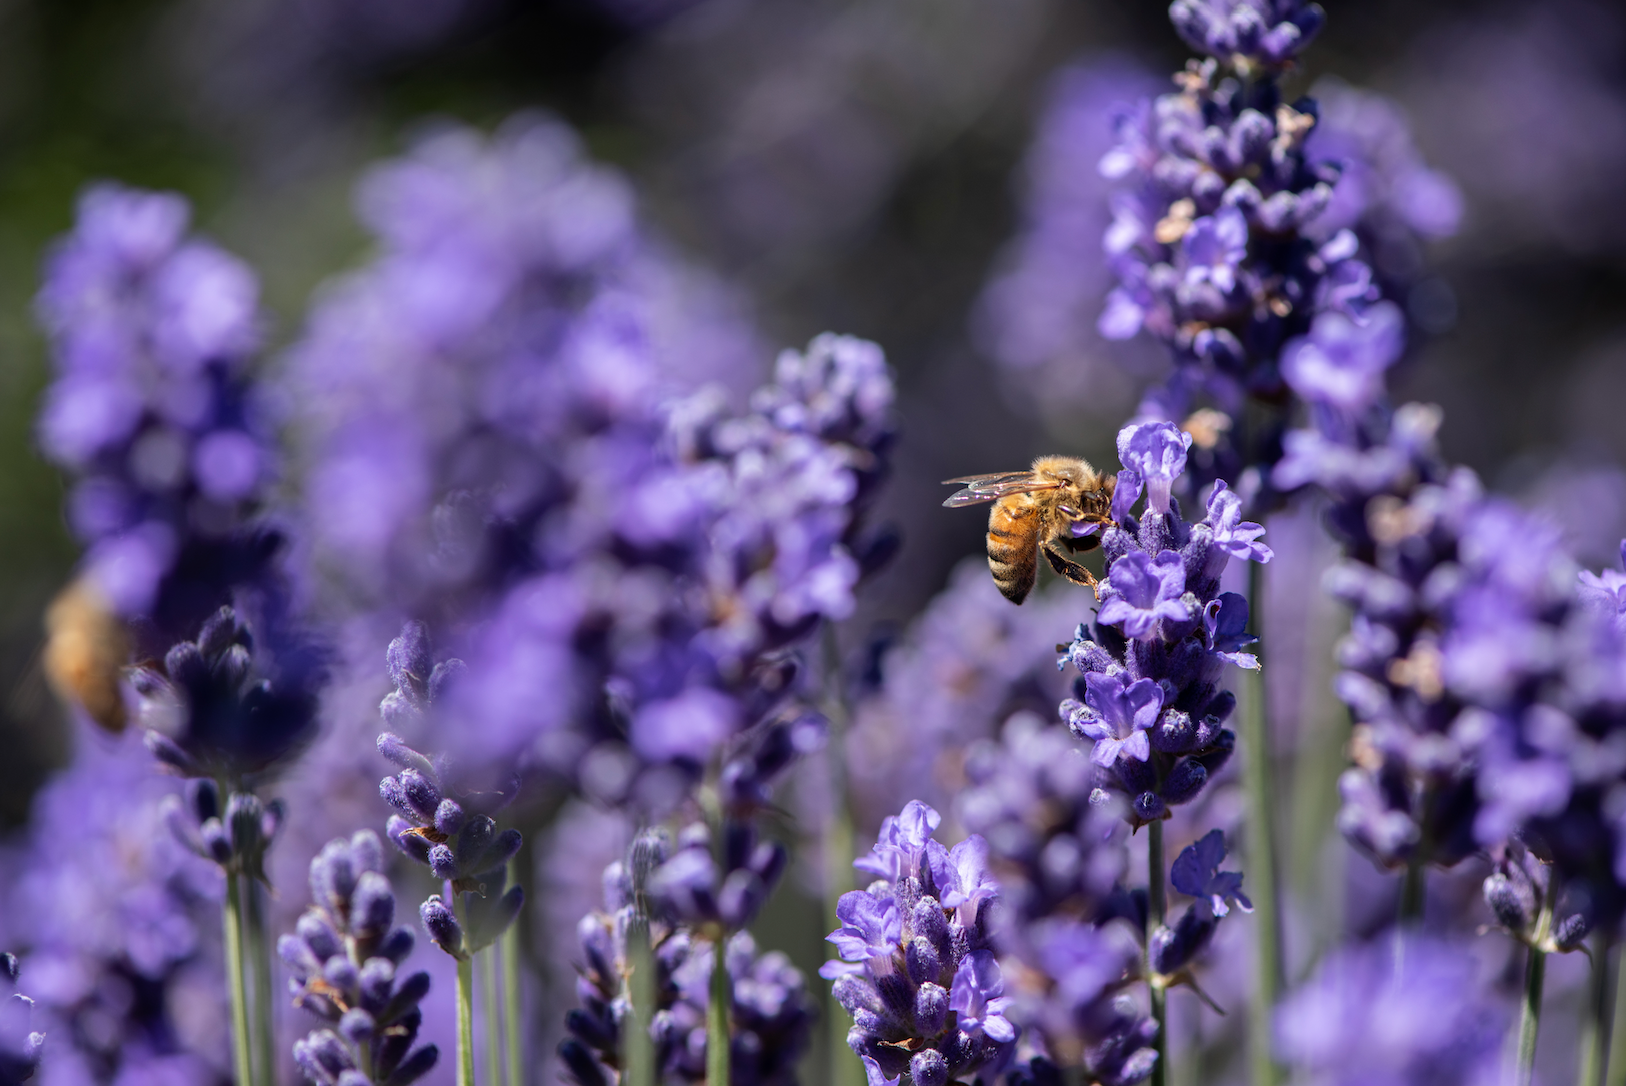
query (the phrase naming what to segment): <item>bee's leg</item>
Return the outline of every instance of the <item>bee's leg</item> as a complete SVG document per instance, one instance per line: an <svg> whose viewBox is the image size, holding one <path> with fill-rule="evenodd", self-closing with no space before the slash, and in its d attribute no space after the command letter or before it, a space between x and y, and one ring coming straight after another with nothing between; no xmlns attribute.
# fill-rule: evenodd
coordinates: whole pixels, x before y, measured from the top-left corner
<svg viewBox="0 0 1626 1086"><path fill-rule="evenodd" d="M1071 553L1087 552L1094 549L1100 545L1100 535L1098 531L1087 536L1077 537L1070 535L1061 535L1058 540L1065 545Z"/></svg>
<svg viewBox="0 0 1626 1086"><path fill-rule="evenodd" d="M1047 559L1055 571L1073 583L1088 587L1094 590L1098 589L1098 582L1091 572L1082 565L1059 554L1047 544L1041 548Z"/></svg>

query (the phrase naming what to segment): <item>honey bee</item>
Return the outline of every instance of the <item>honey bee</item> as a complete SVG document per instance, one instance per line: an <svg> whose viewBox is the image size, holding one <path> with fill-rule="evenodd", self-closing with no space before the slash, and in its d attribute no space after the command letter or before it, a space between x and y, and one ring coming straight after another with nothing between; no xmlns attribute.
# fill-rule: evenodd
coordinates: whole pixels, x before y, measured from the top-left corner
<svg viewBox="0 0 1626 1086"><path fill-rule="evenodd" d="M82 577L67 586L48 607L45 617L47 641L42 654L43 669L52 688L60 699L78 706L102 729L118 735L127 725L127 714L120 682L130 651L130 637L122 621L114 614L94 586Z"/></svg>
<svg viewBox="0 0 1626 1086"><path fill-rule="evenodd" d="M1020 606L1036 582L1038 552L1042 552L1056 572L1076 584L1096 588L1096 579L1086 568L1057 551L1058 544L1073 553L1091 550L1099 544L1099 535L1074 536L1074 526L1111 523L1110 508L1117 476L1100 474L1081 458L1043 455L1034 461L1031 470L962 477L944 481L946 485L963 485L942 504L950 508L993 501L987 536L987 556L995 584L1006 598Z"/></svg>

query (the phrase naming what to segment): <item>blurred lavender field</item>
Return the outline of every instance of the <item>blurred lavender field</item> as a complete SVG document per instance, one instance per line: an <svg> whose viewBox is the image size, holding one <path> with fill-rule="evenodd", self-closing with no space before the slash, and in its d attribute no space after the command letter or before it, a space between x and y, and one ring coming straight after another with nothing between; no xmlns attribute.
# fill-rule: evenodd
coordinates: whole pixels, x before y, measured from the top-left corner
<svg viewBox="0 0 1626 1086"><path fill-rule="evenodd" d="M846 1029L885 947L953 946L905 974L911 1016L982 1046L901 1040L860 1016L872 1083L1041 1083L1070 1061L1087 1082L1165 1083L1259 1083L1268 1046L1284 1082L1491 1082L1517 1015L1528 942L1610 958L1624 904L1622 774L1618 637L1579 617L1619 595L1626 520L1626 12L1605 2L1330 2L1314 45L1259 64L1283 91L1250 177L1299 201L1286 211L1210 193L1136 142L1134 102L1170 92L1189 51L1162 8L1080 0L61 0L0 3L0 616L0 950L17 952L49 1085L242 1082L228 1011L221 866L237 871L272 945L316 901L360 965L390 957L394 1022L440 1057L421 1082L454 1083L456 956L487 944L518 1011L493 1067L487 990L474 993L479 1083L703 1082L713 976L731 976L734 1083L864 1083ZM941 509L944 478L1022 468L1042 453L1077 455L1120 477L1105 562L1139 570L1159 602L1191 596L1191 621L1092 618L1097 597L1047 570L1020 609L989 578L982 513ZM374 1035L345 1033L321 934L305 923L258 998L275 1018L253 1086L304 1081L291 1047L326 1018L360 1052ZM1588 1081L1586 1025L1612 1006L1582 953L1549 955L1535 1082ZM90 583L128 687L57 697L47 634ZM1475 758L1460 810L1394 796L1474 743L1447 723L1399 741L1385 727L1444 709L1497 717L1516 738ZM661 979L659 1077L617 1064L615 1004L634 961ZM1375 585L1451 566L1450 599L1414 622L1385 612ZM1302 241L1303 267L1238 288L1250 235ZM1132 754L1151 691L1201 737ZM1244 289L1281 302L1233 346L1206 335ZM451 920L450 901L495 869L524 891L510 935L494 893ZM1257 1011L1261 923L1281 931L1276 1033ZM1406 446L1394 480L1329 466L1340 433L1363 453ZM1549 640L1498 656L1474 600ZM1193 981L1120 1003L1090 970ZM1258 822L1274 826L1276 906L1258 889ZM1510 693L1485 675L1542 656L1540 674ZM1170 861L1172 895L1194 903L1154 941ZM1404 934L1407 865L1433 867ZM1244 718L1262 722L1269 752L1250 769ZM835 898L875 877L891 888L859 907ZM1192 568L1174 584L1149 571L1172 549ZM998 878L1004 935L977 912ZM1202 641L1204 664L1171 665L1182 637ZM1183 94L1231 93L1191 68ZM1159 285L1157 245L1187 279ZM1177 437L1119 429L1170 418Z"/></svg>

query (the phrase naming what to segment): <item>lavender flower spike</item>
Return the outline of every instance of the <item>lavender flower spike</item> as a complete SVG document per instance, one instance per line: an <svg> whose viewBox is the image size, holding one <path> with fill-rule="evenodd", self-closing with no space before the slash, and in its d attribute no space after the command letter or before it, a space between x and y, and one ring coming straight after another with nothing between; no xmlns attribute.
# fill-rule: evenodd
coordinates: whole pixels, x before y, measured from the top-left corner
<svg viewBox="0 0 1626 1086"><path fill-rule="evenodd" d="M280 938L278 952L290 972L289 987L297 1004L333 1027L314 1031L294 1045L294 1059L310 1081L326 1086L406 1086L426 1074L437 1063L438 1049L432 1044L413 1049L423 1016L418 1005L428 991L431 978L423 971L401 978L397 971L415 946L411 929L395 926L395 896L382 870L384 858L377 834L363 829L350 838L330 841L310 864L313 905L298 921L295 934Z"/></svg>
<svg viewBox="0 0 1626 1086"><path fill-rule="evenodd" d="M987 869L987 844L975 834L950 851L929 838L941 820L936 811L914 800L884 831L869 864L888 873L865 890L843 895L838 912L844 926L829 936L844 960L826 962L819 974L834 981L833 995L855 1018L847 1043L864 1061L871 1081L898 1081L903 1086L938 1086L983 1072L996 1073L1013 1053L1018 1030L1004 1014L1008 1004L1000 969L990 941L988 904L997 898L997 887Z"/></svg>

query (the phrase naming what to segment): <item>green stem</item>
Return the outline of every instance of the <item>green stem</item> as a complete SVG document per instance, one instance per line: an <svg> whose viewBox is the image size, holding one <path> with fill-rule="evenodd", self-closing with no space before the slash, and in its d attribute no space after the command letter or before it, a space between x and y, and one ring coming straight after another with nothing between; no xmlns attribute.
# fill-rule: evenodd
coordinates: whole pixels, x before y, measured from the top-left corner
<svg viewBox="0 0 1626 1086"><path fill-rule="evenodd" d="M524 1033L522 1023L520 926L517 921L501 937L499 943L502 966L503 1012L507 1052L505 1086L519 1086L522 1076Z"/></svg>
<svg viewBox="0 0 1626 1086"><path fill-rule="evenodd" d="M707 1016L706 1079L707 1086L729 1086L730 1079L731 1036L730 1031L730 980L726 965L727 936L719 935L715 943Z"/></svg>
<svg viewBox="0 0 1626 1086"><path fill-rule="evenodd" d="M1621 968L1626 948L1617 947L1614 952L1615 958L1616 984L1610 1040L1606 1048L1607 1065L1606 1086L1626 1086L1626 989L1626 968Z"/></svg>
<svg viewBox="0 0 1626 1086"><path fill-rule="evenodd" d="M1271 1086L1279 1080L1278 1070L1271 1056L1271 1018L1283 984L1277 861L1274 827L1270 740L1266 710L1266 695L1261 673L1255 670L1244 672L1241 682L1243 697L1239 741L1244 757L1243 767L1247 823L1247 877L1254 906L1255 968L1257 980L1252 989L1249 1040L1251 1079L1255 1086ZM1261 563L1250 563L1250 605L1256 632L1263 609L1263 575Z"/></svg>
<svg viewBox="0 0 1626 1086"><path fill-rule="evenodd" d="M1155 1048L1157 1053L1151 1079L1151 1086L1166 1086L1168 1079L1168 1050L1166 1000L1166 990L1152 972L1150 961L1150 947L1154 934L1165 926L1166 912L1165 872L1162 821L1148 824L1148 909L1147 939L1148 955L1146 970L1150 983L1150 998L1152 1014L1157 1028Z"/></svg>
<svg viewBox="0 0 1626 1086"><path fill-rule="evenodd" d="M233 1063L236 1086L253 1086L254 1080L251 1065L251 1038L249 1024L248 995L244 967L243 911L238 877L235 873L226 872L227 893L223 916L227 977L232 1019L232 1045Z"/></svg>
<svg viewBox="0 0 1626 1086"><path fill-rule="evenodd" d="M1613 950L1610 939L1600 933L1593 940L1587 1005L1582 1024L1580 1063L1577 1086L1603 1086L1609 1057L1611 1008L1610 1003Z"/></svg>
<svg viewBox="0 0 1626 1086"><path fill-rule="evenodd" d="M1515 1081L1516 1086L1531 1086L1534 1076L1534 1068L1544 981L1546 952L1539 948L1547 938L1551 925L1552 906L1551 899L1553 895L1549 893L1543 901L1534 934L1528 950L1524 993L1521 1008Z"/></svg>
<svg viewBox="0 0 1626 1086"><path fill-rule="evenodd" d="M1414 857L1408 863L1404 873L1400 891L1398 910L1398 920L1401 927L1420 927L1424 918L1426 895L1426 868L1419 857Z"/></svg>
<svg viewBox="0 0 1626 1086"><path fill-rule="evenodd" d="M826 932L843 927L835 911L841 894L851 887L854 826L848 803L844 757L844 734L849 719L841 684L840 654L834 624L826 623L823 629L824 710L829 723L826 751L829 778L831 811L822 846L826 864L824 906ZM827 990L825 1016L829 1066L826 1080L833 1086L862 1086L866 1079L862 1064L846 1043L846 1032L840 1026L850 1013L836 1001L832 988Z"/></svg>
<svg viewBox="0 0 1626 1086"><path fill-rule="evenodd" d="M634 840L630 850L630 861L634 898L634 913L627 932L628 975L627 985L632 1014L622 1032L624 1079L625 1086L656 1086L655 1052L649 1030L656 1008L656 989L648 919L647 879L659 854L655 841L641 833Z"/></svg>
<svg viewBox="0 0 1626 1086"><path fill-rule="evenodd" d="M498 950L493 946L480 955L481 992L480 997L485 1045L486 1081L493 1084L501 1082L503 1076L501 1060L502 1049L501 1024L498 1002L497 963Z"/></svg>
<svg viewBox="0 0 1626 1086"><path fill-rule="evenodd" d="M466 954L458 960L456 977L457 1065L457 1086L475 1086L473 1038L473 956ZM467 911L459 901L460 893L453 888L452 895L454 914L467 932Z"/></svg>
<svg viewBox="0 0 1626 1086"><path fill-rule="evenodd" d="M274 1002L269 933L266 912L265 888L256 881L243 876L247 911L250 960L247 964L253 979L253 1010L255 1070L256 1080L266 1086L276 1083Z"/></svg>

